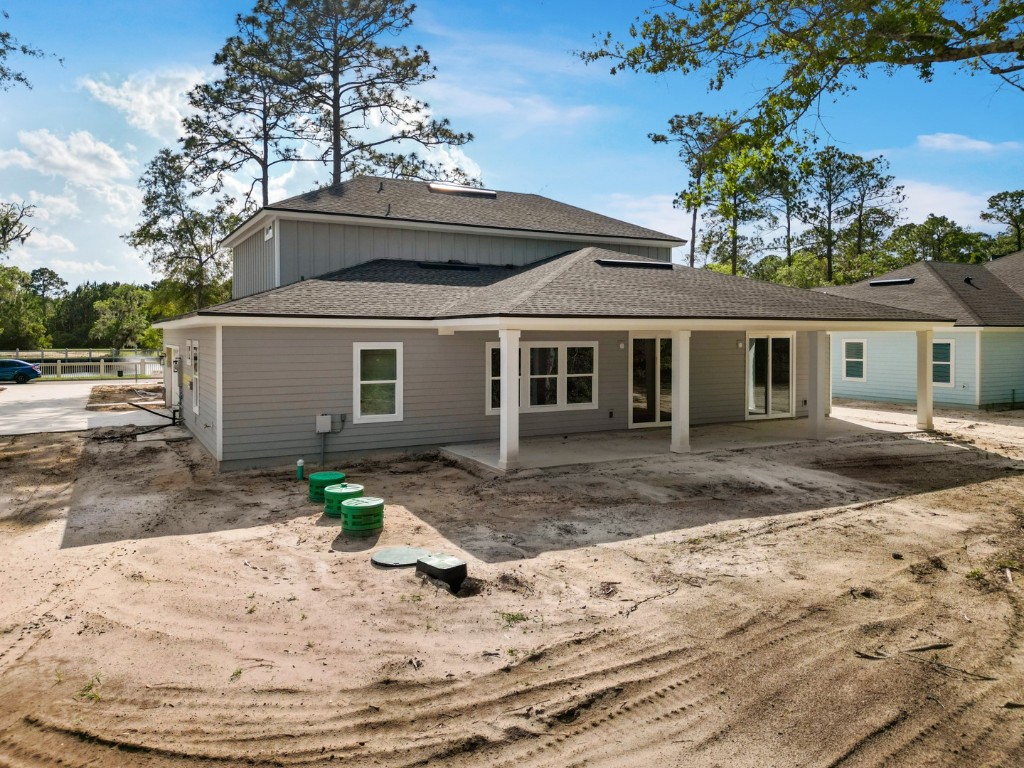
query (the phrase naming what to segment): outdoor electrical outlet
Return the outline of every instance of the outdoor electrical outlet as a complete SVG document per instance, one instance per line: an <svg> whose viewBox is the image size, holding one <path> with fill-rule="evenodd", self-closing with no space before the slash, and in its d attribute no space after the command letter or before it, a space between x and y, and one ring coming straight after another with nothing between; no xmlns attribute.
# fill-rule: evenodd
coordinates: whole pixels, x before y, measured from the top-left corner
<svg viewBox="0 0 1024 768"><path fill-rule="evenodd" d="M614 418L614 412L613 410L609 410L609 417L610 419Z"/></svg>

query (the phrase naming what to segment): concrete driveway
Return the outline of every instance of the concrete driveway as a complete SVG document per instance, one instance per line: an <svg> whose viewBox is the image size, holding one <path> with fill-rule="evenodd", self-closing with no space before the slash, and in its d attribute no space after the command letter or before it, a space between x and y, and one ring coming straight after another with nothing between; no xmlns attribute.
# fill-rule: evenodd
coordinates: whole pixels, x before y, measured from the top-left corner
<svg viewBox="0 0 1024 768"><path fill-rule="evenodd" d="M92 386L113 383L108 381L75 382L71 381L45 381L36 380L24 385L4 382L0 385L0 435L7 435L75 431L101 427L131 425L148 426L168 423L166 419L137 410L129 412L109 412L89 411L85 409Z"/></svg>

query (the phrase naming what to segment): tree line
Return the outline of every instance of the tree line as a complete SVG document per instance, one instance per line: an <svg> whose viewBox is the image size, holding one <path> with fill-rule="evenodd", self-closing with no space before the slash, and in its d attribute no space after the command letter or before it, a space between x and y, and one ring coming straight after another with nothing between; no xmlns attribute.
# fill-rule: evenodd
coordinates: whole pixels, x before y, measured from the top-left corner
<svg viewBox="0 0 1024 768"><path fill-rule="evenodd" d="M27 272L15 266L0 264L0 350L95 347L155 349L162 347L162 333L151 326L159 318L180 314L182 310L182 287L172 281L164 280L151 285L139 285L116 282L85 282L69 290L67 281L54 271L44 267ZM230 286L222 283L219 287L222 301L230 295Z"/></svg>
<svg viewBox="0 0 1024 768"><path fill-rule="evenodd" d="M692 267L699 261L711 269L799 287L852 283L921 260L979 263L1024 249L1024 190L1003 191L989 197L980 218L1003 227L996 236L972 230L944 216L930 214L921 222L903 221L904 189L888 171L890 166L883 156L865 158L830 145L817 150L795 147L769 154L767 163L759 159L743 163L708 164L708 145L718 140L723 121L699 114L671 119L668 133L651 135L652 141L674 145L689 177L689 186L677 195L674 203L690 216L689 262Z"/></svg>

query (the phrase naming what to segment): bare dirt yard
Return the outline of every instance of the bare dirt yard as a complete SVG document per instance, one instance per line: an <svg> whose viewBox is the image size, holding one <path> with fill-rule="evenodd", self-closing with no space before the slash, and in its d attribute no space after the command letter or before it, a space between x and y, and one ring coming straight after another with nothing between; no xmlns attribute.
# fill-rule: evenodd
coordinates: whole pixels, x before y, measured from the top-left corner
<svg viewBox="0 0 1024 768"><path fill-rule="evenodd" d="M164 395L164 388L162 384L141 384L131 385L116 384L112 385L99 385L92 387L86 408L90 410L105 411L131 411L133 407L128 402L154 404L162 402Z"/></svg>
<svg viewBox="0 0 1024 768"><path fill-rule="evenodd" d="M842 439L491 476L428 454L368 460L338 468L387 501L385 529L377 539L349 539L307 497L292 468L217 475L195 442L137 442L108 432L0 437L0 766L352 765L411 766L1018 766L1024 764L1024 572L1024 413L942 415L933 434L874 433ZM456 596L407 570L375 569L369 552L389 545L415 545L452 553L467 560L471 579ZM875 410L879 424L904 414Z"/></svg>

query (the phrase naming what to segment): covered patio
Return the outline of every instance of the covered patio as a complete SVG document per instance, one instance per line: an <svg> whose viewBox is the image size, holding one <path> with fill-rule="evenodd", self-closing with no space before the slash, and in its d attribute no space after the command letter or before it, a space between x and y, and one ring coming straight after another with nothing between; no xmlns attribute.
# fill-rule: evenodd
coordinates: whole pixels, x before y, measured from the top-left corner
<svg viewBox="0 0 1024 768"><path fill-rule="evenodd" d="M518 469L535 469L659 457L671 452L671 427L657 429L629 430L522 438ZM690 430L689 453L703 453L787 444L812 439L808 429L808 418L693 426ZM834 407L829 418L823 420L823 433L813 439L829 440L883 433L905 434L917 432L931 427L918 427L916 414L886 414L881 420L875 412L852 407ZM486 441L443 446L441 452L456 460L466 461L489 470L505 471L500 462L500 441Z"/></svg>

